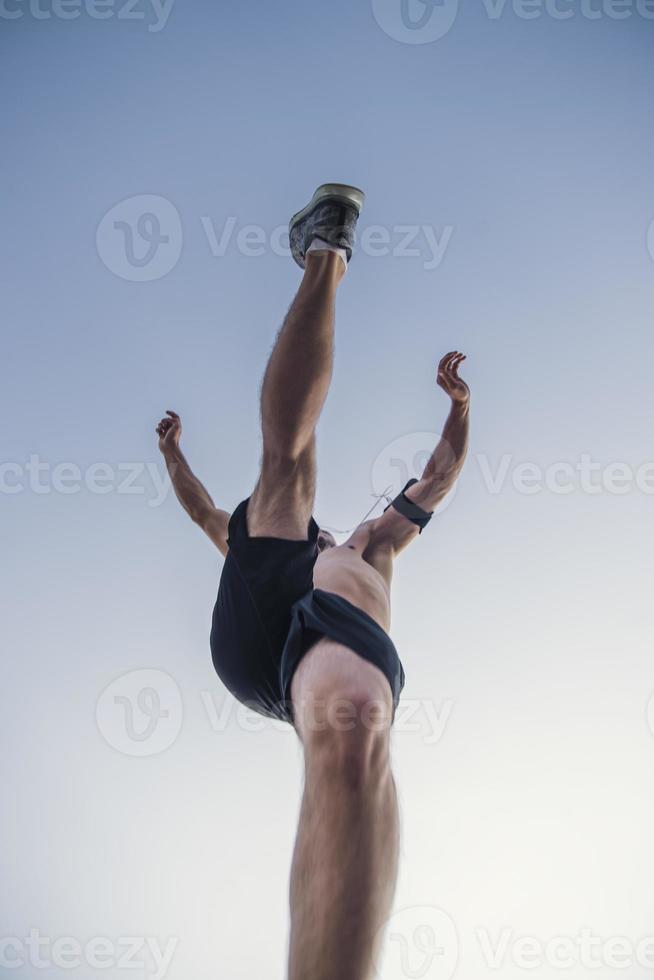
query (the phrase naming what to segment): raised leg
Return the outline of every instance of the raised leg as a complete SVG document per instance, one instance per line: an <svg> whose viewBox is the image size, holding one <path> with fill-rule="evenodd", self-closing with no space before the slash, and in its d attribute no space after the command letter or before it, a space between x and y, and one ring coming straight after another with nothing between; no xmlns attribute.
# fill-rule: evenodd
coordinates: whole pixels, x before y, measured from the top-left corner
<svg viewBox="0 0 654 980"><path fill-rule="evenodd" d="M399 845L399 818L396 791L389 760L389 742L392 711L391 691L383 673L343 645L322 638L306 655L293 678L292 693L296 725L305 752L305 786L291 875L290 895L291 917L289 980L369 980L374 974L375 943L390 912L397 876Z"/></svg>
<svg viewBox="0 0 654 980"><path fill-rule="evenodd" d="M248 532L254 536L276 536L294 539L305 539L315 497L315 428L328 392L333 369L335 293L344 272L343 261L333 251L307 254L305 271L301 285L278 335L264 375L261 393L261 415L263 435L263 452L261 474L248 506Z"/></svg>

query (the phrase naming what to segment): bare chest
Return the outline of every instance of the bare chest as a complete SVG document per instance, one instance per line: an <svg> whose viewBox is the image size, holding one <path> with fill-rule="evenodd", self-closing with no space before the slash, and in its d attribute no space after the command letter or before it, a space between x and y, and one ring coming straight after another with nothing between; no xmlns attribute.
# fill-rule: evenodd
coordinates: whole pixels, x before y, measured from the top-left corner
<svg viewBox="0 0 654 980"><path fill-rule="evenodd" d="M314 568L314 586L343 596L368 613L388 631L390 625L390 591L392 564L390 558L385 559L380 549L373 551L356 544L351 541L321 553L316 561Z"/></svg>

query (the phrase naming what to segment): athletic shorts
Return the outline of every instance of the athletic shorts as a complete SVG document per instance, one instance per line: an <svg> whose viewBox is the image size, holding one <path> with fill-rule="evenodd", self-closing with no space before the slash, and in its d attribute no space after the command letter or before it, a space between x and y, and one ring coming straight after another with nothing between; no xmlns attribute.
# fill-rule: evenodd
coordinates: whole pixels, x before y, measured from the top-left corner
<svg viewBox="0 0 654 980"><path fill-rule="evenodd" d="M313 568L319 553L317 542L319 527L312 516L309 522L306 540L294 541L271 537L249 537L246 517L248 498L240 503L231 516L228 528L228 547L212 618L211 643L212 660L217 673L230 692L240 701L261 714L293 723L290 689L293 675L304 654L324 635L345 645L382 670L389 682L396 708L404 682L404 671L395 647L387 633L370 616L341 596L313 587Z"/></svg>

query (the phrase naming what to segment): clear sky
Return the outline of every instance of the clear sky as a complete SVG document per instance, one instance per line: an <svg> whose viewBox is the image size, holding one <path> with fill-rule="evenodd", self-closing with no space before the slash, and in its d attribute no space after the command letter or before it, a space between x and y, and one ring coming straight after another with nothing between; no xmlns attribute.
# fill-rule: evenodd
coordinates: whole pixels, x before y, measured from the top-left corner
<svg viewBox="0 0 654 980"><path fill-rule="evenodd" d="M231 511L253 488L259 455L257 390L273 338L300 278L279 231L323 180L351 181L368 193L358 246L338 299L335 378L319 431L318 522L334 529L352 528L389 484L396 490L432 447L448 407L434 380L438 358L453 347L465 351L473 401L471 456L452 502L396 565L392 635L407 670L406 703L393 743L403 822L403 864L382 980L588 976L641 980L654 966L653 910L654 742L647 713L654 686L652 387L654 284L654 159L654 8L604 0L424 5L421 0L344 3L178 0L171 5L5 0L0 13L2 108L2 466L3 730L2 878L1 977L167 977L171 980L283 980L287 935L286 886L301 787L301 759L290 728L253 726L219 685L209 658L208 629L223 560L182 512L165 486L153 428L165 408L181 413L187 456L220 505ZM127 971L124 937L138 937L140 971ZM583 930L595 937L596 971L585 960ZM173 956L158 972L149 949L157 943Z"/></svg>

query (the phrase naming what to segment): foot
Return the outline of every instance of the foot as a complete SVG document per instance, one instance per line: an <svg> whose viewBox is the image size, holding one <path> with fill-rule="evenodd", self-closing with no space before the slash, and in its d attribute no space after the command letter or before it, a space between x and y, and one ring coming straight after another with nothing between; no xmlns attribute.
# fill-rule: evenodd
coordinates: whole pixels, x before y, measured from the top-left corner
<svg viewBox="0 0 654 980"><path fill-rule="evenodd" d="M335 247L344 248L349 262L354 244L356 223L364 203L364 193L356 187L342 184L324 184L317 189L308 205L292 217L289 226L289 234L291 250L294 259L300 267L304 268L306 252L313 239L320 239Z"/></svg>

